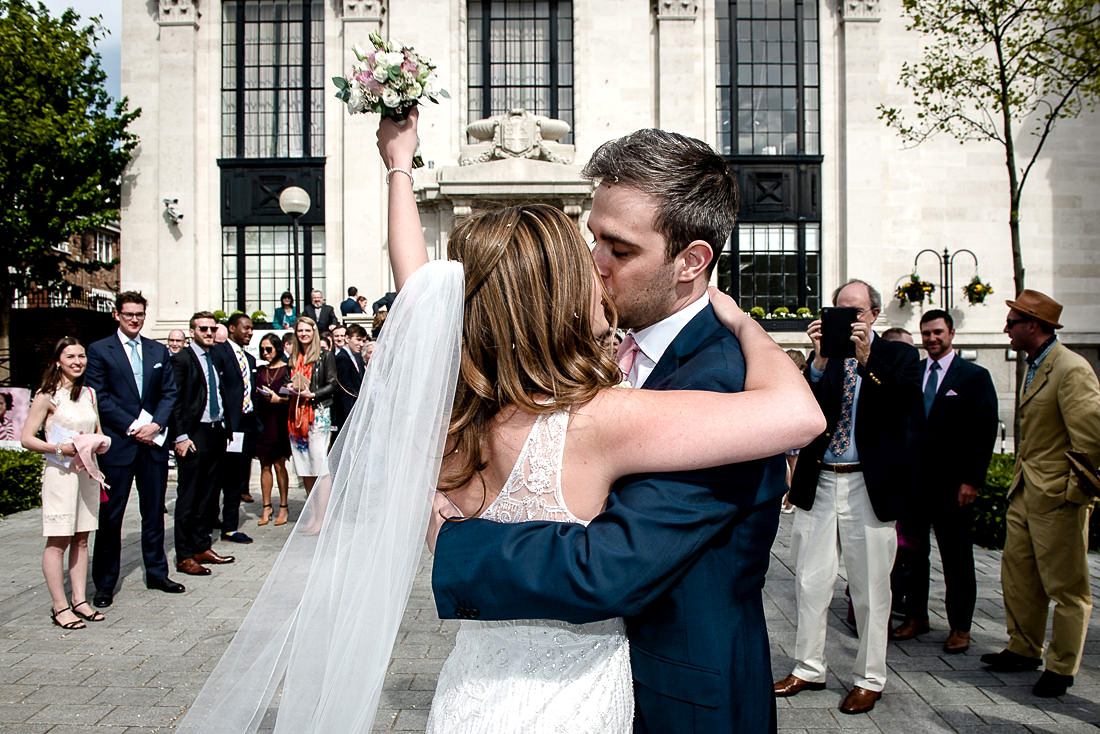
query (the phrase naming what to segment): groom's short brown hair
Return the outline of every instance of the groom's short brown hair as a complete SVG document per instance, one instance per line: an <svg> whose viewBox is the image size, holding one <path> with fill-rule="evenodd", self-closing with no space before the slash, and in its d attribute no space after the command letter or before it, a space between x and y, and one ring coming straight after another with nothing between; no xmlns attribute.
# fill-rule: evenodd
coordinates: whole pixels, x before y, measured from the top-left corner
<svg viewBox="0 0 1100 734"><path fill-rule="evenodd" d="M666 239L666 257L670 261L694 240L704 240L710 245L714 255L707 271L709 277L735 225L738 206L738 185L726 161L702 141L676 133L651 128L640 130L600 146L583 169L584 177L603 183L624 185L655 197L660 201L653 222L654 229Z"/></svg>

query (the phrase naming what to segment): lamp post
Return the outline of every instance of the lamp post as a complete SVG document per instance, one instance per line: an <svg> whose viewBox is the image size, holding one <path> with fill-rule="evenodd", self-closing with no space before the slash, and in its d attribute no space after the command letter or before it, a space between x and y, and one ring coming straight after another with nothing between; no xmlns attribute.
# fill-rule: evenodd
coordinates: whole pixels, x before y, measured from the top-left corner
<svg viewBox="0 0 1100 734"><path fill-rule="evenodd" d="M926 249L919 251L914 259L914 272L917 272L917 265L921 256L930 253L937 258L939 266L941 297L941 304L944 310L950 310L953 305L953 285L954 261L957 256L964 253L970 256L974 262L975 270L978 266L978 258L971 250L963 248L951 253L946 247L941 254L932 249Z"/></svg>
<svg viewBox="0 0 1100 734"><path fill-rule="evenodd" d="M289 186L280 193L279 200L279 205L282 211L292 218L293 240L294 288L296 309L302 309L300 292L299 257L298 219L309 211L311 203L308 193L299 186Z"/></svg>

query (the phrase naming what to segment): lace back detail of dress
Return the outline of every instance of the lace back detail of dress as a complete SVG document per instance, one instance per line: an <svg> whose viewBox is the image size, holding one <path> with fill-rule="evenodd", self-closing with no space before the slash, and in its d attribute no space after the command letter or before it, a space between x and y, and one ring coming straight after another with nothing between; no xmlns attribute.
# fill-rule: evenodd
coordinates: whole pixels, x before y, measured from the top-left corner
<svg viewBox="0 0 1100 734"><path fill-rule="evenodd" d="M523 446L511 473L497 497L481 515L483 519L504 523L514 523L539 520L577 523L582 522L566 507L561 487L561 469L569 414L568 410L538 415Z"/></svg>

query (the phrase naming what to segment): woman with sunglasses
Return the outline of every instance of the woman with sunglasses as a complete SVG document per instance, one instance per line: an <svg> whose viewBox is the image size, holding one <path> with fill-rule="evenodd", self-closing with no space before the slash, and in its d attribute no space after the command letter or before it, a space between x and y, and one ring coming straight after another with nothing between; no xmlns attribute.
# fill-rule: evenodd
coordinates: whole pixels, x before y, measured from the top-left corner
<svg viewBox="0 0 1100 734"><path fill-rule="evenodd" d="M297 312L294 302L294 297L288 290L280 296L280 306L276 308L273 317L273 327L276 329L293 329L297 319Z"/></svg>
<svg viewBox="0 0 1100 734"><path fill-rule="evenodd" d="M101 485L86 472L79 472L72 462L77 450L73 438L80 433L101 433L95 392L83 384L87 360L84 348L76 338L62 337L55 346L52 359L30 408L21 436L23 448L49 456L43 471L42 489L43 533L46 539L42 568L53 604L50 616L54 624L66 630L86 628L84 621L99 622L105 619L102 613L93 609L85 598L89 555L87 543L90 532L97 529ZM70 553L68 562L73 603L66 599L64 584L64 558L66 550ZM45 441L36 436L45 425Z"/></svg>
<svg viewBox="0 0 1100 734"><path fill-rule="evenodd" d="M336 386L336 372L334 356L331 351L323 350L315 320L301 315L297 320L289 358L291 394L290 398L288 424L292 457L296 473L304 481L307 498L319 476L328 474L327 457L331 424L330 410Z"/></svg>
<svg viewBox="0 0 1100 734"><path fill-rule="evenodd" d="M282 342L275 334L269 333L262 337L259 348L261 359L268 363L259 367L256 374L257 393L262 397L257 403L257 415L261 423L261 430L257 438L256 455L261 465L261 487L263 502L262 518L256 523L261 526L270 523L272 511L271 497L273 480L278 482L280 500L279 511L273 525L284 525L288 519L288 476L285 461L291 456L288 426L289 397L281 392L289 378L289 371L282 352Z"/></svg>

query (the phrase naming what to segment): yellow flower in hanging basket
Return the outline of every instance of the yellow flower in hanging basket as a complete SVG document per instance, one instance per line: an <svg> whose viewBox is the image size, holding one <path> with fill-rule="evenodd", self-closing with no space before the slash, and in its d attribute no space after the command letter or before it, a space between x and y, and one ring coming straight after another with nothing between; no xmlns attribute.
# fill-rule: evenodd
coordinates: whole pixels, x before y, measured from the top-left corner
<svg viewBox="0 0 1100 734"><path fill-rule="evenodd" d="M970 305L982 304L987 296L992 295L994 291L991 285L982 282L979 276L975 275L968 284L962 287L962 289Z"/></svg>

